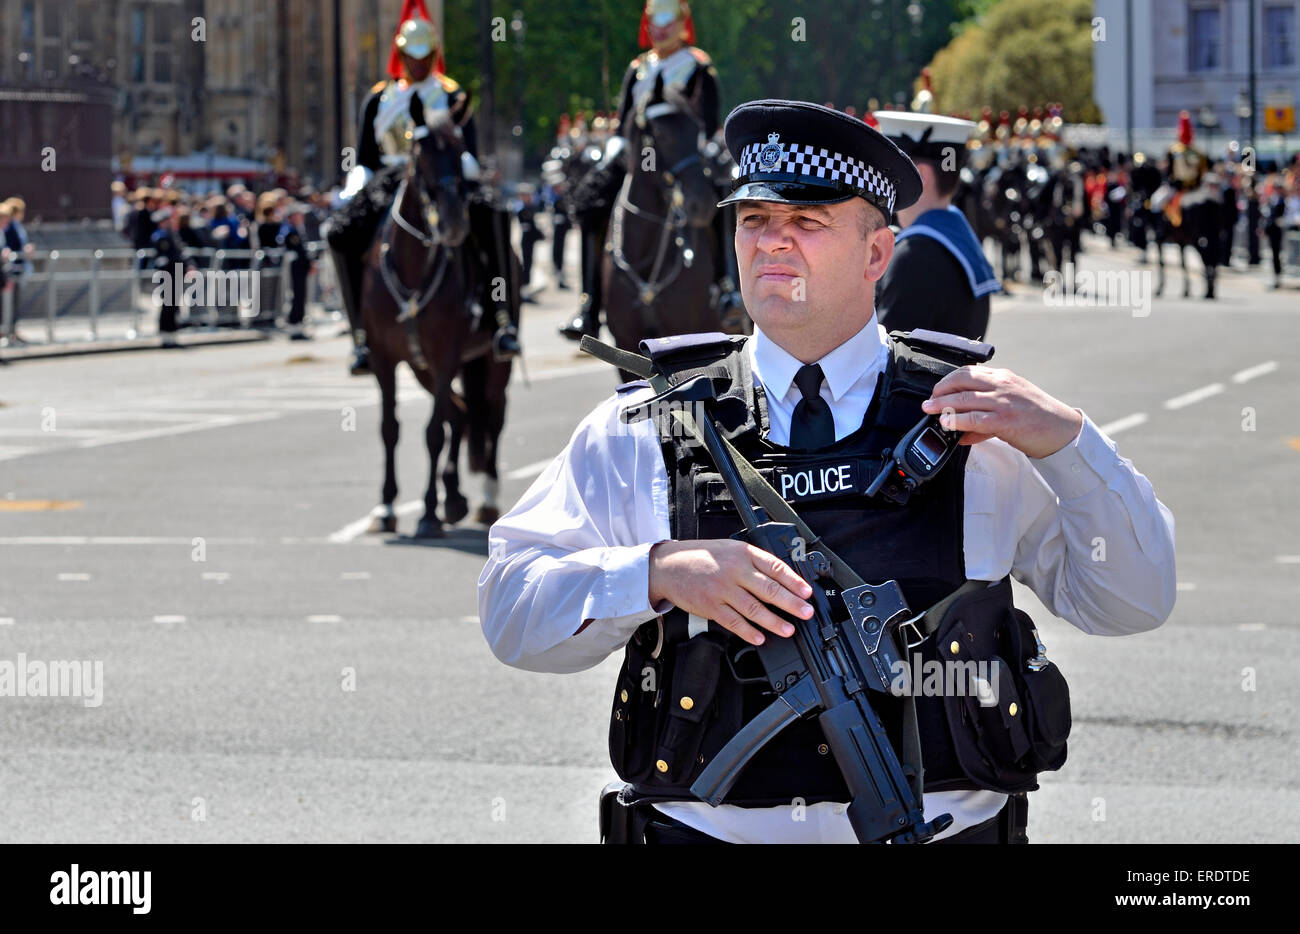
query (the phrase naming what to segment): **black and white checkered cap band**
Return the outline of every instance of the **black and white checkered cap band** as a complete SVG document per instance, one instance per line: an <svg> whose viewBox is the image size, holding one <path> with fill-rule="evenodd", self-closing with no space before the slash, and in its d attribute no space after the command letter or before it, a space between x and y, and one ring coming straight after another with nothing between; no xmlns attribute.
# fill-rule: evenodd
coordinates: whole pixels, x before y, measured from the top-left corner
<svg viewBox="0 0 1300 934"><path fill-rule="evenodd" d="M780 143L780 158L773 164L764 165L760 161L761 154L773 144L756 142L745 146L741 153L739 182L768 180L772 176L781 175L787 177L801 175L854 189L889 213L893 212L896 195L895 185L879 170L858 160L824 148L794 143Z"/></svg>

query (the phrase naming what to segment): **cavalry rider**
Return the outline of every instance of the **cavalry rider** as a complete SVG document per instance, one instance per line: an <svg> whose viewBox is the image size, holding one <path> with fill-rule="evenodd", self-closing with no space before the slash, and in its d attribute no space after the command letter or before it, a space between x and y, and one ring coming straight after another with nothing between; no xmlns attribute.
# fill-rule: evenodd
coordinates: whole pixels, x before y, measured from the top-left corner
<svg viewBox="0 0 1300 934"><path fill-rule="evenodd" d="M348 203L333 217L327 237L353 334L354 354L350 368L353 375L369 374L369 355L361 317L360 290L366 254L400 183L412 148L411 96L418 94L426 115L445 110L460 129L466 150L463 162L465 178L473 188L478 179L476 130L469 93L443 72L440 42L434 26L423 14L423 3L407 3L406 14L396 33L388 67L392 79L376 83L361 109L357 163L351 170L340 198ZM517 330L518 312L513 289L507 289L508 307L492 299L492 280L499 275L510 282L508 213L481 203L481 196L470 198L471 238L470 251L485 267L482 307L494 312L482 314L482 327L495 327L492 350L500 358L521 354Z"/></svg>
<svg viewBox="0 0 1300 934"><path fill-rule="evenodd" d="M1181 225L1181 210L1193 203L1191 194L1202 187L1203 178L1208 168L1208 159L1206 155L1192 146L1193 131L1189 113L1185 110L1180 112L1177 141L1169 149L1167 156L1169 169L1167 181L1172 193L1163 203L1164 212L1174 226ZM1204 196L1198 196L1195 201L1204 200Z"/></svg>
<svg viewBox="0 0 1300 934"><path fill-rule="evenodd" d="M614 200L626 171L627 136L634 124L633 115L653 93L656 80L662 76L663 88L674 88L695 105L705 140L713 139L721 123L717 73L708 54L696 46L693 20L686 0L646 0L638 39L642 48L649 49L632 60L623 78L618 115L619 134L610 136L603 159L591 171L598 183L585 185L587 203L577 205L582 230L583 286L579 313L559 331L575 341L585 334L596 335L600 327L601 292L600 261ZM715 221L716 254L721 258L720 294L726 299L738 292L725 243L731 239L719 219Z"/></svg>

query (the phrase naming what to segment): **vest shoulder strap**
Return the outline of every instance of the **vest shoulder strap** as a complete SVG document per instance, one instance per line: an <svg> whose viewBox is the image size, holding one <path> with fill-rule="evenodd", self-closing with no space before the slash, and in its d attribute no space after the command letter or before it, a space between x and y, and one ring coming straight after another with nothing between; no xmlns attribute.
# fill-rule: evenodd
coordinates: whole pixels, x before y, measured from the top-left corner
<svg viewBox="0 0 1300 934"><path fill-rule="evenodd" d="M700 374L726 381L726 388L719 395L712 408L723 437L731 441L759 428L753 413L754 401L753 381L744 349L747 337L716 332L705 332L644 340L639 344L640 354L616 348L584 335L580 343L580 349L618 367L654 382L657 378L673 386Z"/></svg>
<svg viewBox="0 0 1300 934"><path fill-rule="evenodd" d="M924 329L897 331L889 333L889 360L875 424L879 427L905 431L914 426L920 417L920 403L930 397L935 384L950 372L963 366L986 362L992 357L994 349L991 345L951 334Z"/></svg>

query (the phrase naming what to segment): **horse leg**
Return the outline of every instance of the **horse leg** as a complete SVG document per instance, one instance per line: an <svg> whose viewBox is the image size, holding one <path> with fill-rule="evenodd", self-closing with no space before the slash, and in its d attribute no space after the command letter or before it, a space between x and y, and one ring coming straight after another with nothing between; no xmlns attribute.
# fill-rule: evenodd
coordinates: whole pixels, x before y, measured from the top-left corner
<svg viewBox="0 0 1300 934"><path fill-rule="evenodd" d="M434 396L433 410L425 434L429 458L429 476L424 501L425 511L417 525L414 538L439 538L445 534L437 514L437 467L445 439L445 425L449 418L451 390L449 384L443 383Z"/></svg>
<svg viewBox="0 0 1300 934"><path fill-rule="evenodd" d="M442 479L444 493L443 506L443 518L447 524L456 524L468 514L468 503L459 486L459 468L460 450L466 423L466 413L457 400L453 399L453 403L449 407L450 419L449 423L450 435L447 457L443 468Z"/></svg>
<svg viewBox="0 0 1300 934"><path fill-rule="evenodd" d="M1184 287L1183 294L1183 298L1189 298L1191 294L1191 286L1189 270L1187 266L1186 255L1187 243L1180 243L1178 247L1179 252L1180 264L1182 270Z"/></svg>
<svg viewBox="0 0 1300 934"><path fill-rule="evenodd" d="M375 356L371 360L371 368L379 384L381 395L381 435L385 448L385 478L381 495L381 503L373 512L368 531L372 533L390 533L396 531L397 520L393 505L398 490L395 474L395 453L399 435L399 425L396 415L396 369L393 363Z"/></svg>
<svg viewBox="0 0 1300 934"><path fill-rule="evenodd" d="M500 517L500 509L498 504L499 482L497 463L499 441L504 425L507 388L511 367L509 359L501 362L481 357L467 362L462 373L468 407L469 461L471 471L483 474L483 501L473 517L475 522L490 525Z"/></svg>
<svg viewBox="0 0 1300 934"><path fill-rule="evenodd" d="M1206 281L1206 290L1205 299L1210 300L1215 299L1215 286L1216 282L1218 253L1216 251L1217 244L1211 240L1200 252L1203 264Z"/></svg>
<svg viewBox="0 0 1300 934"><path fill-rule="evenodd" d="M1165 285L1165 268L1163 256L1163 242L1158 236L1154 240L1154 249L1157 262L1157 286L1154 294L1158 297L1162 295Z"/></svg>

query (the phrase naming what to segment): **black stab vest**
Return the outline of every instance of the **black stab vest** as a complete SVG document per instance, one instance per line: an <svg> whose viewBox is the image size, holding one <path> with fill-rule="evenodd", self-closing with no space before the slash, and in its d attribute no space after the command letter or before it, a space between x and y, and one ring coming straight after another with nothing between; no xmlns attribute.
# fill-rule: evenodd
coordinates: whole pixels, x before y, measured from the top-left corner
<svg viewBox="0 0 1300 934"><path fill-rule="evenodd" d="M651 349L654 362L674 383L703 373L730 380L714 411L720 429L820 538L867 582L897 581L914 613L946 598L966 581L963 545L965 467L970 448L959 447L938 475L915 491L904 506L863 494L897 441L924 416L920 406L940 378L955 367L984 360L962 349L973 343L957 337L938 345L905 332L890 334L889 359L859 429L817 451L801 451L769 443L766 398L751 374L744 338L718 336L715 343ZM639 628L628 645L614 700L609 740L615 770L641 794L694 800L688 788L707 763L738 730L774 699L757 658L742 640L718 626L674 609ZM916 698L927 791L985 788L1006 791L1032 790L1038 768L1002 768L997 757L1024 759L1031 739L1007 711L970 709L937 697ZM753 806L849 800L848 790L814 718L793 723L752 758L725 803ZM705 452L664 417L658 426L669 479L671 529L674 540L726 538L743 528L725 487ZM1009 580L1005 580L963 604L966 624L956 618L931 637L919 649L923 662L950 648L965 658L978 649L1008 657L1025 651L1024 645L1006 645L1006 622L1014 619ZM871 699L897 749L901 748L902 699L873 691ZM990 717L1008 721L1006 737Z"/></svg>

